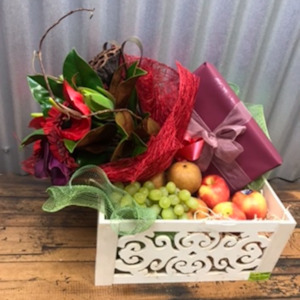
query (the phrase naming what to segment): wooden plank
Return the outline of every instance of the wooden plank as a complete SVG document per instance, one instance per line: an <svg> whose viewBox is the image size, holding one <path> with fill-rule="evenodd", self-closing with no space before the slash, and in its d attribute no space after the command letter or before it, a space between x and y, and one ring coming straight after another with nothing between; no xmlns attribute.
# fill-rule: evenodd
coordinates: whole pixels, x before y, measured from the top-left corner
<svg viewBox="0 0 300 300"><path fill-rule="evenodd" d="M97 213L93 211L89 213L83 212L70 213L66 213L62 211L54 214L50 214L46 213L40 215L38 214L27 214L22 216L14 214L0 214L0 223L2 227L95 227L97 223Z"/></svg>
<svg viewBox="0 0 300 300"><path fill-rule="evenodd" d="M282 190L292 190L299 191L300 179L299 179L292 181L284 180L286 179L276 178L277 177L273 178L271 177L269 180L269 181L275 189Z"/></svg>
<svg viewBox="0 0 300 300"><path fill-rule="evenodd" d="M297 222L296 227L300 227L300 201L298 202L290 202L286 201L285 200L284 205L289 211L292 215L296 222Z"/></svg>
<svg viewBox="0 0 300 300"><path fill-rule="evenodd" d="M288 258L289 259L281 258L280 258L277 264L272 273L273 274L277 274L275 275L282 274L290 275L293 274L300 274L300 259L298 258L294 259Z"/></svg>
<svg viewBox="0 0 300 300"><path fill-rule="evenodd" d="M47 180L40 180L30 176L3 175L0 175L0 197L14 197L18 196L25 197L47 197L46 189L52 184Z"/></svg>
<svg viewBox="0 0 300 300"><path fill-rule="evenodd" d="M300 229L298 228L296 228L293 232L293 233L288 242L282 253L281 257L288 258L296 258L300 259Z"/></svg>
<svg viewBox="0 0 300 300"><path fill-rule="evenodd" d="M96 247L96 227L43 227L2 227L0 230L0 239L1 243L0 254L13 254L36 253L44 247L89 247ZM282 254L283 257L300 258L300 229L298 228L294 230L294 231Z"/></svg>
<svg viewBox="0 0 300 300"><path fill-rule="evenodd" d="M49 186L51 183L49 179L40 179L33 177L35 176L27 175L23 175L15 174L9 173L11 174L0 174L0 185L7 185L11 184L16 185L27 185L25 186L34 185L42 185Z"/></svg>
<svg viewBox="0 0 300 300"><path fill-rule="evenodd" d="M17 213L22 215L28 213L33 214L44 214L46 213L42 210L42 206L46 199L46 198L21 197L0 197L1 201L0 202L0 210L1 214ZM70 206L63 209L64 212L76 213L77 212L85 212L96 211L85 207Z"/></svg>
<svg viewBox="0 0 300 300"><path fill-rule="evenodd" d="M30 262L89 262L95 262L96 248L94 247L89 248L87 247L62 248L59 247L43 247L41 250L34 253L9 254L0 254L0 267L2 263L12 263L19 262L17 263Z"/></svg>
<svg viewBox="0 0 300 300"><path fill-rule="evenodd" d="M285 191L277 190L276 192L279 198L284 200L284 202L300 202L300 191Z"/></svg>
<svg viewBox="0 0 300 300"><path fill-rule="evenodd" d="M80 256L80 252L89 253L89 257L83 256L81 257L85 257L84 261L91 261L92 257L95 253L96 233L94 228L89 228L79 231L77 227L73 231L69 231L62 228L58 230L52 228L51 232L47 231L37 231L30 233L29 238L25 239L20 238L24 235L24 231L28 233L30 229L28 231L24 230L16 235L16 234L9 232L2 234L1 240L0 257L0 262L19 261L50 261L52 258L55 262L55 257L69 257L69 261L77 261L76 257ZM296 229L282 253L281 258L298 259L300 260L300 229ZM9 239L5 236L9 233ZM81 235L85 236L84 241L81 236ZM64 237L66 233L68 237Z"/></svg>
<svg viewBox="0 0 300 300"><path fill-rule="evenodd" d="M96 227L89 228L73 227L59 228L25 227L8 227L0 229L0 240L1 242L0 255L8 254L10 255L14 254L18 255L27 253L25 254L41 253L43 248L48 247L89 247L96 247Z"/></svg>
<svg viewBox="0 0 300 300"><path fill-rule="evenodd" d="M234 299L266 299L299 298L300 275L273 275L270 280L261 282L240 281L236 282L217 282L162 284L121 285L110 287L95 287L93 283L94 267L93 263L63 263L26 263L2 264L0 270L0 295L6 299L45 299L50 296L55 299L72 299L76 300L89 299L98 295L97 299L162 299ZM30 295L30 298L24 298L24 295ZM22 297L18 298L21 293Z"/></svg>

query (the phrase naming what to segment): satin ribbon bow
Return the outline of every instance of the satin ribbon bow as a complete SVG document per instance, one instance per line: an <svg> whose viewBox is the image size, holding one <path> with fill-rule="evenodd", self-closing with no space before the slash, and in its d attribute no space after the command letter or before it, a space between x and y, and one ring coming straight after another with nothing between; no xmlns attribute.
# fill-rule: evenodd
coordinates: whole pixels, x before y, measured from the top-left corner
<svg viewBox="0 0 300 300"><path fill-rule="evenodd" d="M201 155L197 162L201 170L205 171L212 161L219 165L233 163L236 159L244 150L242 146L236 140L237 137L245 132L246 128L245 124L251 119L251 116L241 102L238 102L224 120L214 130L210 130L201 117L194 111L193 112L188 128L188 133L192 136L202 137L205 142Z"/></svg>
<svg viewBox="0 0 300 300"><path fill-rule="evenodd" d="M186 132L183 143L185 145L180 149L178 150L176 154L175 159L179 161L186 160L190 161L194 161L199 159L204 145L204 139L195 137L193 138Z"/></svg>

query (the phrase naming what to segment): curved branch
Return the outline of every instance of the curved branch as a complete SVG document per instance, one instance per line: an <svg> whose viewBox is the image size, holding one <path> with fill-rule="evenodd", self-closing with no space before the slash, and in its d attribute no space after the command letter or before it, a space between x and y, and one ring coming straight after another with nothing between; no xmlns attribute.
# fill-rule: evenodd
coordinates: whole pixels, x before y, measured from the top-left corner
<svg viewBox="0 0 300 300"><path fill-rule="evenodd" d="M56 26L64 19L74 13L82 11L86 11L91 13L90 18L91 19L93 15L94 9L78 8L80 9L76 9L69 12L56 21L54 24L49 27L43 35L39 43L39 49L36 53L37 56L39 61L40 66L46 85L49 92L50 97L55 101L55 97L51 89L48 79L46 75L45 69L42 60L42 45L44 40L49 32Z"/></svg>
<svg viewBox="0 0 300 300"><path fill-rule="evenodd" d="M93 116L100 115L108 113L125 112L125 111L129 113L135 118L140 120L144 119L142 117L136 114L132 111L130 109L124 108L121 108L117 109L105 109L95 112L93 112L86 116L81 116L84 117L88 117Z"/></svg>

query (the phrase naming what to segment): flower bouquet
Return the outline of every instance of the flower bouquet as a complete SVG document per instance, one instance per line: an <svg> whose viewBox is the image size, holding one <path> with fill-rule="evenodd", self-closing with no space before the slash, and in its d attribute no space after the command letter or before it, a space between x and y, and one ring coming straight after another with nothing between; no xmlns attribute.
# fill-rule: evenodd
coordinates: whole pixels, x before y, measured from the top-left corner
<svg viewBox="0 0 300 300"><path fill-rule="evenodd" d="M39 178L50 178L54 187L47 189L56 204L46 202L43 209L53 211L74 203L74 198L77 205L91 206L100 210L100 199L91 204L90 200L83 196L95 192L89 179L97 176L97 188L104 192L101 199L106 198L106 207L112 207L107 214L110 218L112 212L120 204L112 202L109 185L116 191L117 187L110 185L115 182L123 182L146 181L153 176L167 169L171 164L177 151L181 148L193 108L195 96L199 82L198 78L178 63L176 70L154 60L142 57L142 45L137 38L131 38L120 45L114 42L104 44L102 52L89 62L85 61L74 49L70 51L63 62L62 75L58 77L49 76L45 73L41 57L41 48L44 35L38 52L42 73L28 76L28 83L33 97L41 107L41 113L33 113L29 126L35 130L22 140L22 147L33 143L33 155L23 162L23 170ZM141 51L141 57L126 55L124 49L127 42L134 42ZM80 188L75 184L70 192L69 187L74 178L81 183ZM147 211L145 218L153 219ZM63 17L59 21L66 17L73 11ZM57 192L60 196L53 196ZM76 195L71 194L76 190Z"/></svg>
<svg viewBox="0 0 300 300"><path fill-rule="evenodd" d="M36 130L21 141L23 146L34 143L32 157L24 161L23 166L27 172L41 178L50 177L53 184L64 185L68 182L72 173L80 167L88 164L101 165L112 181L130 181L148 178L167 168L176 152L180 147L188 124L194 103L194 98L198 85L198 79L178 63L178 72L149 58L126 56L123 49L127 41L120 46L114 43L109 50L106 42L103 51L88 63L73 49L64 60L61 77L46 76L46 74L36 74L28 77L28 83L34 99L40 104L41 112L32 114L33 118L28 126ZM128 40L135 42L142 52L142 44L136 38Z"/></svg>

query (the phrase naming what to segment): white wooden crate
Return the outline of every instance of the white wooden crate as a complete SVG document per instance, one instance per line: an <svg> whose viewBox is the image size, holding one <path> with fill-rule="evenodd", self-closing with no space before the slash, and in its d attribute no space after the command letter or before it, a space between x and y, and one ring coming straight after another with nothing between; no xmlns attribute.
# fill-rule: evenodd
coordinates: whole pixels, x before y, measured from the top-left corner
<svg viewBox="0 0 300 300"><path fill-rule="evenodd" d="M98 221L95 278L95 285L102 285L138 283L209 281L240 280L246 280L258 273L271 273L296 225L295 221L289 212L285 208L267 180L263 189L263 193L267 200L270 214L277 216L277 220L247 221L194 220L158 220L146 231L139 234L127 236L118 236L111 226L110 221L105 219L103 214L99 213Z"/></svg>

